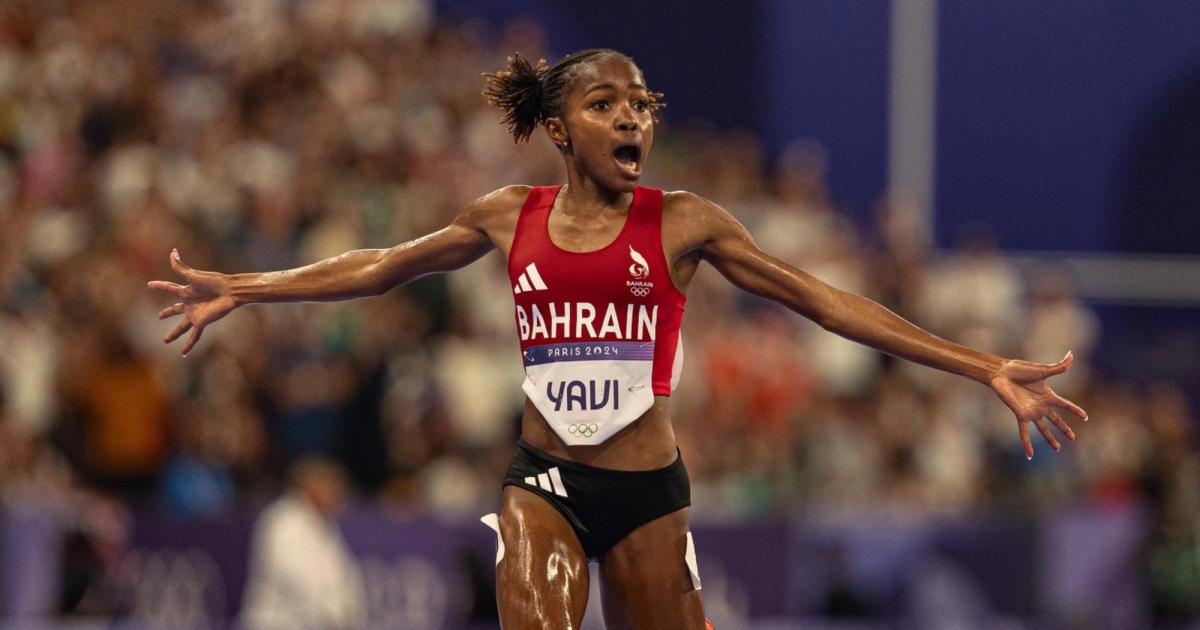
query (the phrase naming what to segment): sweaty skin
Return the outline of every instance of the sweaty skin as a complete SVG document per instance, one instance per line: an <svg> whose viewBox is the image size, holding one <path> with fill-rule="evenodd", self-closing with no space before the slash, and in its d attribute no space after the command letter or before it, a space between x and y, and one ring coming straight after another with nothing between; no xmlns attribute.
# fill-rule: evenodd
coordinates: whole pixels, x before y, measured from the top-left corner
<svg viewBox="0 0 1200 630"><path fill-rule="evenodd" d="M737 287L780 303L832 332L896 356L975 380L991 387L1014 414L1028 458L1034 456L1028 425L1034 424L1055 451L1062 448L1048 426L1052 422L1071 441L1075 437L1062 412L1087 420L1084 410L1054 393L1045 380L1070 368L1072 356L1050 365L1011 360L956 345L918 328L875 302L837 289L761 251L738 221L722 208L689 192L670 192L664 198L663 243L675 287L685 292L701 260L710 264ZM469 204L450 225L428 236L387 249L357 250L301 268L278 272L229 275L191 269L172 251L171 266L188 284L154 281L149 287L175 295L179 302L162 310L160 319L183 314L185 319L163 339L168 343L193 330L182 353L192 350L204 328L239 306L252 303L341 300L378 295L424 275L459 269L495 249L508 258L520 210L531 188L508 185ZM560 248L578 252L596 251L616 239L628 215L634 190L653 143L654 126L644 79L635 65L617 56L587 63L565 97L562 114L545 121L546 135L561 149L568 180L550 213L549 236ZM498 566L498 597L504 629L577 628L585 609L588 585L587 559L569 524L553 507L527 491L510 486L505 488L499 528L508 553ZM643 525L601 558L604 616L610 629L705 628L700 594L693 590L682 557L688 526L687 508ZM659 396L651 410L600 446L566 446L532 404L526 401L521 436L535 448L561 458L608 469L647 470L668 466L677 455L667 398ZM640 152L635 165L614 157L615 148L634 145Z"/></svg>

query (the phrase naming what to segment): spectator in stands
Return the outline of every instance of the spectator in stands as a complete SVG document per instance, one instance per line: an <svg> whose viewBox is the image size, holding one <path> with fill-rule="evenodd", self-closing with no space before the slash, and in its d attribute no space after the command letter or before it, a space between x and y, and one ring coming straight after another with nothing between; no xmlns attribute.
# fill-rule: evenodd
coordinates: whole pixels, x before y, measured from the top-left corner
<svg viewBox="0 0 1200 630"><path fill-rule="evenodd" d="M288 491L264 510L259 518L251 544L250 563L241 618L241 627L254 630L304 628L349 628L362 626L366 620L364 585L360 571L338 528L336 517L346 497L346 481L341 468L326 459L306 455L290 467Z"/></svg>

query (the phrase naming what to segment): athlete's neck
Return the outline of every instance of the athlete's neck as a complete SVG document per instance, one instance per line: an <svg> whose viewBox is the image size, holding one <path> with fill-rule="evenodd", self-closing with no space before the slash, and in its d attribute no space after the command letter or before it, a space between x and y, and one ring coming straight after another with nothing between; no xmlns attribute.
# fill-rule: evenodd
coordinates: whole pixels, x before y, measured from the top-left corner
<svg viewBox="0 0 1200 630"><path fill-rule="evenodd" d="M560 191L558 201L558 211L567 216L586 218L619 215L627 213L632 203L633 193L614 193L611 197L602 194L598 195L589 191L579 192L578 188L569 184Z"/></svg>
<svg viewBox="0 0 1200 630"><path fill-rule="evenodd" d="M567 166L568 182L559 193L560 208L568 214L595 216L607 211L616 210L623 214L628 210L632 203L633 193L610 189L589 178L578 169Z"/></svg>

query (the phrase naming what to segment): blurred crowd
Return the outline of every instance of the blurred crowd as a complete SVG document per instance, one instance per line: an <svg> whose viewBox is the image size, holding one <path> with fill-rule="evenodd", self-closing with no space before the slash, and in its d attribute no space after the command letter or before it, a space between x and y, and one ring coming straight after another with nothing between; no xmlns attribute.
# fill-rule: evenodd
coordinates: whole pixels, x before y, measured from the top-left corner
<svg viewBox="0 0 1200 630"><path fill-rule="evenodd" d="M356 248L390 246L440 228L468 201L507 183L552 184L562 180L560 160L547 141L515 145L481 95L481 72L500 69L508 52L553 58L536 23L440 23L429 0L11 1L0 5L0 494L5 505L44 502L88 527L109 528L122 510L156 509L200 517L260 506L278 493L285 468L302 455L322 452L342 464L358 497L403 513L469 518L493 509L516 436L522 375L503 260L495 253L452 275L424 279L371 301L244 308L214 326L186 360L160 339L173 326L155 317L170 300L145 289L150 279L169 279L172 246L190 266L226 272L273 270L301 265ZM1200 565L1200 460L1186 394L1171 383L1112 383L1089 360L1102 332L1095 315L1073 295L1071 276L1053 267L1019 274L979 227L947 254L933 249L920 209L896 197L880 202L870 226L851 221L825 187L831 157L814 141L799 141L771 164L754 134L672 119L665 110L645 184L697 192L727 207L748 226L764 249L836 286L870 297L950 340L1008 356L1053 362L1072 349L1076 365L1053 385L1090 411L1091 423L1074 423L1080 439L1057 455L1035 435L1037 458L1026 463L1012 416L984 386L897 361L840 339L775 305L741 294L710 268L701 270L689 292L684 377L673 401L677 432L693 481L695 519L737 520L803 513L814 506L955 515L1016 505L1025 514L1076 503L1147 505L1154 526L1148 551L1163 606L1195 606L1197 584L1181 577Z"/></svg>

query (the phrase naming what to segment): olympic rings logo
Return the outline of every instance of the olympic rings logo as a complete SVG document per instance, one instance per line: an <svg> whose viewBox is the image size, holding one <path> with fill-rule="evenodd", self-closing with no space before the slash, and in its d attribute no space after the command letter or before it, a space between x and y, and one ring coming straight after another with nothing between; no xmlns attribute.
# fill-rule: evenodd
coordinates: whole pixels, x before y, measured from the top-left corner
<svg viewBox="0 0 1200 630"><path fill-rule="evenodd" d="M588 438L592 437L598 430L598 425L594 423L590 424L572 424L567 427L568 431L571 435L577 435L581 437Z"/></svg>
<svg viewBox="0 0 1200 630"><path fill-rule="evenodd" d="M650 291L650 287L644 286L631 286L631 292L634 296L639 297L647 297Z"/></svg>

